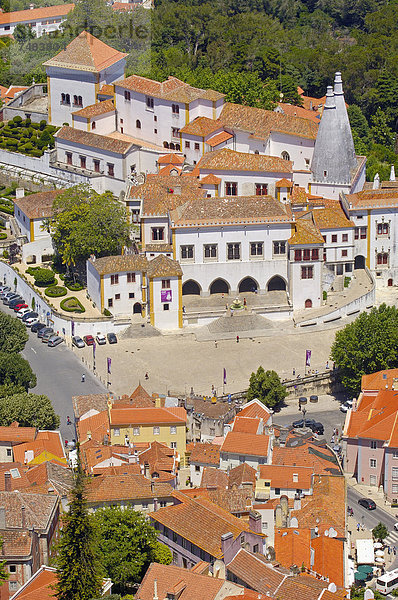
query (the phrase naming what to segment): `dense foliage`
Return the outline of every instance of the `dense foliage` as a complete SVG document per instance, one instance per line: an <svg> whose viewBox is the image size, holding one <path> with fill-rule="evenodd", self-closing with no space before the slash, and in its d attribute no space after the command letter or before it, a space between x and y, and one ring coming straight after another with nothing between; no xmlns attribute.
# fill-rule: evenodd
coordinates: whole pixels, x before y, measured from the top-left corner
<svg viewBox="0 0 398 600"><path fill-rule="evenodd" d="M0 352L0 386L8 385L12 385L25 391L36 386L36 377L31 368L28 361L22 357L19 353Z"/></svg>
<svg viewBox="0 0 398 600"><path fill-rule="evenodd" d="M247 394L247 401L250 401L256 398L269 408L274 408L284 400L288 394L285 386L283 386L277 373L272 370L265 371L261 365L256 373L252 373L250 378L249 387Z"/></svg>
<svg viewBox="0 0 398 600"><path fill-rule="evenodd" d="M381 522L379 522L377 526L375 526L372 530L372 534L375 539L382 541L388 536L389 532L386 526Z"/></svg>
<svg viewBox="0 0 398 600"><path fill-rule="evenodd" d="M7 353L16 353L23 350L28 339L26 328L18 319L10 315L0 312L0 352Z"/></svg>
<svg viewBox="0 0 398 600"><path fill-rule="evenodd" d="M372 373L380 370L398 367L398 308L382 305L378 308L373 308L369 313L363 312L355 320L336 333L336 337L331 349L331 357L338 367L341 380L345 388L352 394L358 394L361 388L361 381L362 375Z"/></svg>
<svg viewBox="0 0 398 600"><path fill-rule="evenodd" d="M21 427L35 427L41 430L47 429L54 430L58 428L59 424L59 418L55 413L51 403L48 397L44 395L40 395L23 392L19 394L0 396L0 424L3 426L8 426L14 421L18 421Z"/></svg>
<svg viewBox="0 0 398 600"><path fill-rule="evenodd" d="M48 124L44 119L39 123L32 123L30 119L23 120L18 115L6 123L0 122L0 148L4 148L8 150L23 153L35 157L41 157L44 152L47 148L53 148L55 144L53 135L57 127Z"/></svg>
<svg viewBox="0 0 398 600"><path fill-rule="evenodd" d="M151 562L157 562L163 564L170 564L172 559L171 551L157 540L157 532L146 520L142 513L135 511L131 508L113 507L96 511L92 518L97 532L101 554L101 560L107 576L115 583L113 589L123 594L129 591L135 583L140 582Z"/></svg>

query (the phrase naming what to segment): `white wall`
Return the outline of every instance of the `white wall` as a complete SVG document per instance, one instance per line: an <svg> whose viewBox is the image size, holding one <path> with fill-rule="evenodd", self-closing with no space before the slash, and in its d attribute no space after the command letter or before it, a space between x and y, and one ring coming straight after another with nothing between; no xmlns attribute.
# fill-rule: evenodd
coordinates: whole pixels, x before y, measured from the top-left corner
<svg viewBox="0 0 398 600"><path fill-rule="evenodd" d="M200 168L200 173L201 179L211 173L222 180L219 187L221 196L226 195L225 182L237 182L237 196L246 196L255 195L256 191L255 184L268 184L268 194L275 197L275 183L283 178L292 179L292 174L288 172L242 171L213 170Z"/></svg>
<svg viewBox="0 0 398 600"><path fill-rule="evenodd" d="M95 303L101 312L102 312L104 308L101 304L101 278L99 274L92 264L90 260L87 260L86 263L87 287L87 292L90 297Z"/></svg>
<svg viewBox="0 0 398 600"><path fill-rule="evenodd" d="M145 247L146 244L170 244L169 220L166 215L161 216L143 215L142 222L142 236L143 246ZM164 236L163 240L152 240L152 228L164 228Z"/></svg>
<svg viewBox="0 0 398 600"><path fill-rule="evenodd" d="M134 303L138 303L142 304L142 273L138 271L130 271L135 273L135 282L127 283L127 272L119 272L119 280L118 284L111 284L111 275L109 274L103 276L104 286L104 308L108 308L112 314L116 316L121 315L127 315L132 316ZM109 307L108 299L112 299L113 303L113 307ZM130 293L134 293L134 298L129 298ZM120 294L120 300L116 299L116 294Z"/></svg>
<svg viewBox="0 0 398 600"><path fill-rule="evenodd" d="M149 285L149 294L150 311L154 311L154 326L160 329L171 330L178 329L179 325L179 311L183 309L179 305L179 300L178 277L173 277L165 276L164 279L170 279L170 288L172 296L171 302L166 303L161 301L162 283L162 279L158 278L153 280L153 286ZM169 310L164 310L165 303L169 305Z"/></svg>
<svg viewBox="0 0 398 600"><path fill-rule="evenodd" d="M312 260L296 262L294 260L294 253L295 249L300 249L295 246L290 248L289 276L290 290L290 296L295 310L301 309L305 308L305 301L309 298L312 302L312 308L321 306L322 302L322 246L313 246L303 245L301 249L308 248L318 248L319 254L319 261ZM310 267L313 266L313 279L302 279L302 267Z"/></svg>
<svg viewBox="0 0 398 600"><path fill-rule="evenodd" d="M32 32L34 32L36 37L40 37L44 34L59 30L63 21L65 21L66 17L54 17L50 18L46 17L43 17L39 19L35 18L35 19L19 21L7 24L0 25L0 36L12 35L17 25L19 24L31 27Z"/></svg>
<svg viewBox="0 0 398 600"><path fill-rule="evenodd" d="M36 262L38 263L42 262L42 255L50 255L54 253L51 236L48 236L40 238L38 240L22 245L22 262L26 263L29 256L36 256Z"/></svg>
<svg viewBox="0 0 398 600"><path fill-rule="evenodd" d="M280 157L284 151L288 152L291 161L293 161L293 168L296 170L308 170L311 162L315 143L315 140L299 137L299 136L283 134L278 132L272 131L270 135L270 142L269 151L270 155ZM309 160L307 163L305 159Z"/></svg>

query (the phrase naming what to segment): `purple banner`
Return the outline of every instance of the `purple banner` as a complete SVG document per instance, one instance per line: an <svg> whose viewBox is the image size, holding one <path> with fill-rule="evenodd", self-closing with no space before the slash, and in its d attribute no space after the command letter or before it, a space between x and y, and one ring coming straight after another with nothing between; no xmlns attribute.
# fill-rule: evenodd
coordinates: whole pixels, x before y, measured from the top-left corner
<svg viewBox="0 0 398 600"><path fill-rule="evenodd" d="M93 357L95 360L96 348L96 344L94 341L93 346Z"/></svg>
<svg viewBox="0 0 398 600"><path fill-rule="evenodd" d="M161 290L161 302L171 302L172 300L172 291L170 290Z"/></svg>
<svg viewBox="0 0 398 600"><path fill-rule="evenodd" d="M108 357L107 360L107 370L108 374L111 374L111 358Z"/></svg>
<svg viewBox="0 0 398 600"><path fill-rule="evenodd" d="M71 331L73 337L75 334L75 323L73 320L71 323Z"/></svg>
<svg viewBox="0 0 398 600"><path fill-rule="evenodd" d="M227 375L225 367L223 370L223 382L225 386L227 383Z"/></svg>
<svg viewBox="0 0 398 600"><path fill-rule="evenodd" d="M306 366L310 366L311 362L311 350L306 350Z"/></svg>

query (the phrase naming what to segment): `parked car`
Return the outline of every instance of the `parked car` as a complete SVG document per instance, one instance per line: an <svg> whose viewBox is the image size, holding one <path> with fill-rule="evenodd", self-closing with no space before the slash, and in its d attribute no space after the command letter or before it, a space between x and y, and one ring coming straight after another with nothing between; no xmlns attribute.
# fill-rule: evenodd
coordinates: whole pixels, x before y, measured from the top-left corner
<svg viewBox="0 0 398 600"><path fill-rule="evenodd" d="M5 285L1 285L0 288L0 295L1 293L5 293L12 290L11 289L9 286Z"/></svg>
<svg viewBox="0 0 398 600"><path fill-rule="evenodd" d="M28 319L34 317L34 318L38 318L38 313L33 311L29 311L31 312L25 314L22 318L22 322L26 322L27 320Z"/></svg>
<svg viewBox="0 0 398 600"><path fill-rule="evenodd" d="M19 312L18 311L23 309L24 308L29 308L27 304L23 302L21 303L16 304L13 308L15 312Z"/></svg>
<svg viewBox="0 0 398 600"><path fill-rule="evenodd" d="M82 348L85 347L85 344L83 340L80 336L73 336L72 339L72 344L78 348Z"/></svg>
<svg viewBox="0 0 398 600"><path fill-rule="evenodd" d="M54 333L52 328L46 327L39 329L38 333L37 331L37 336L38 338L42 338L44 334L48 334L48 333L52 334Z"/></svg>
<svg viewBox="0 0 398 600"><path fill-rule="evenodd" d="M376 504L372 499L366 498L362 498L358 500L358 504L362 506L368 510L372 510L376 509Z"/></svg>
<svg viewBox="0 0 398 600"><path fill-rule="evenodd" d="M52 335L48 340L48 346L50 347L54 347L58 345L64 341L61 337L56 335Z"/></svg>
<svg viewBox="0 0 398 600"><path fill-rule="evenodd" d="M38 322L32 325L31 327L31 331L35 333L36 333L41 329L46 328L46 326L45 324L38 321Z"/></svg>
<svg viewBox="0 0 398 600"><path fill-rule="evenodd" d="M83 337L83 339L87 346L92 346L94 343L94 337L91 335L87 335Z"/></svg>
<svg viewBox="0 0 398 600"><path fill-rule="evenodd" d="M28 308L24 308L17 312L17 318L22 319L22 317L26 314L30 313L32 311Z"/></svg>
<svg viewBox="0 0 398 600"><path fill-rule="evenodd" d="M30 317L25 321L25 325L29 328L33 326L34 324L39 323L39 321L38 317Z"/></svg>
<svg viewBox="0 0 398 600"><path fill-rule="evenodd" d="M340 410L341 412L345 413L352 408L353 403L353 399L345 401L342 405L341 403Z"/></svg>
<svg viewBox="0 0 398 600"><path fill-rule="evenodd" d="M24 299L20 297L16 297L18 298L13 298L8 304L8 305L10 309L14 309L17 304L24 303Z"/></svg>
<svg viewBox="0 0 398 600"><path fill-rule="evenodd" d="M319 435L323 435L324 433L324 428L323 424L319 422L315 422L310 428L313 432Z"/></svg>
<svg viewBox="0 0 398 600"><path fill-rule="evenodd" d="M116 333L109 333L108 332L107 337L109 344L113 344L117 343L117 338L115 334Z"/></svg>
<svg viewBox="0 0 398 600"><path fill-rule="evenodd" d="M42 335L41 338L42 342L47 344L51 337L54 337L54 332L52 328L49 328L47 331L45 330Z"/></svg>
<svg viewBox="0 0 398 600"><path fill-rule="evenodd" d="M394 523L393 527L397 532L398 530L398 522L396 523Z"/></svg>
<svg viewBox="0 0 398 600"><path fill-rule="evenodd" d="M17 294L10 294L12 295L8 295L3 298L3 303L8 306L12 300L16 299L21 301L22 303L23 299Z"/></svg>
<svg viewBox="0 0 398 600"><path fill-rule="evenodd" d="M104 334L98 333L97 332L96 339L96 340L99 345L103 345L106 344L106 338Z"/></svg>
<svg viewBox="0 0 398 600"><path fill-rule="evenodd" d="M306 419L302 418L302 419L295 421L292 424L293 428L297 428L310 427L315 424L315 420L313 419Z"/></svg>

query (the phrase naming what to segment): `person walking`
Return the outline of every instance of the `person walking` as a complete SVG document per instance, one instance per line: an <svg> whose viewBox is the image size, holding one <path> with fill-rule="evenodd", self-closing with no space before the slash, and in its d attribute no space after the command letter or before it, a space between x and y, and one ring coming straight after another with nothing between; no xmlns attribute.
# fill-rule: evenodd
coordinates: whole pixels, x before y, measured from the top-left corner
<svg viewBox="0 0 398 600"><path fill-rule="evenodd" d="M70 425L72 425L72 423L69 416L67 416L67 423L68 427Z"/></svg>
<svg viewBox="0 0 398 600"><path fill-rule="evenodd" d="M145 379L148 380L149 378L148 372L146 372L145 375Z"/></svg>
<svg viewBox="0 0 398 600"><path fill-rule="evenodd" d="M237 335L236 338L236 342L239 343L239 335Z"/></svg>
<svg viewBox="0 0 398 600"><path fill-rule="evenodd" d="M81 378L81 382L83 382L84 384L85 380L85 374L83 373Z"/></svg>

